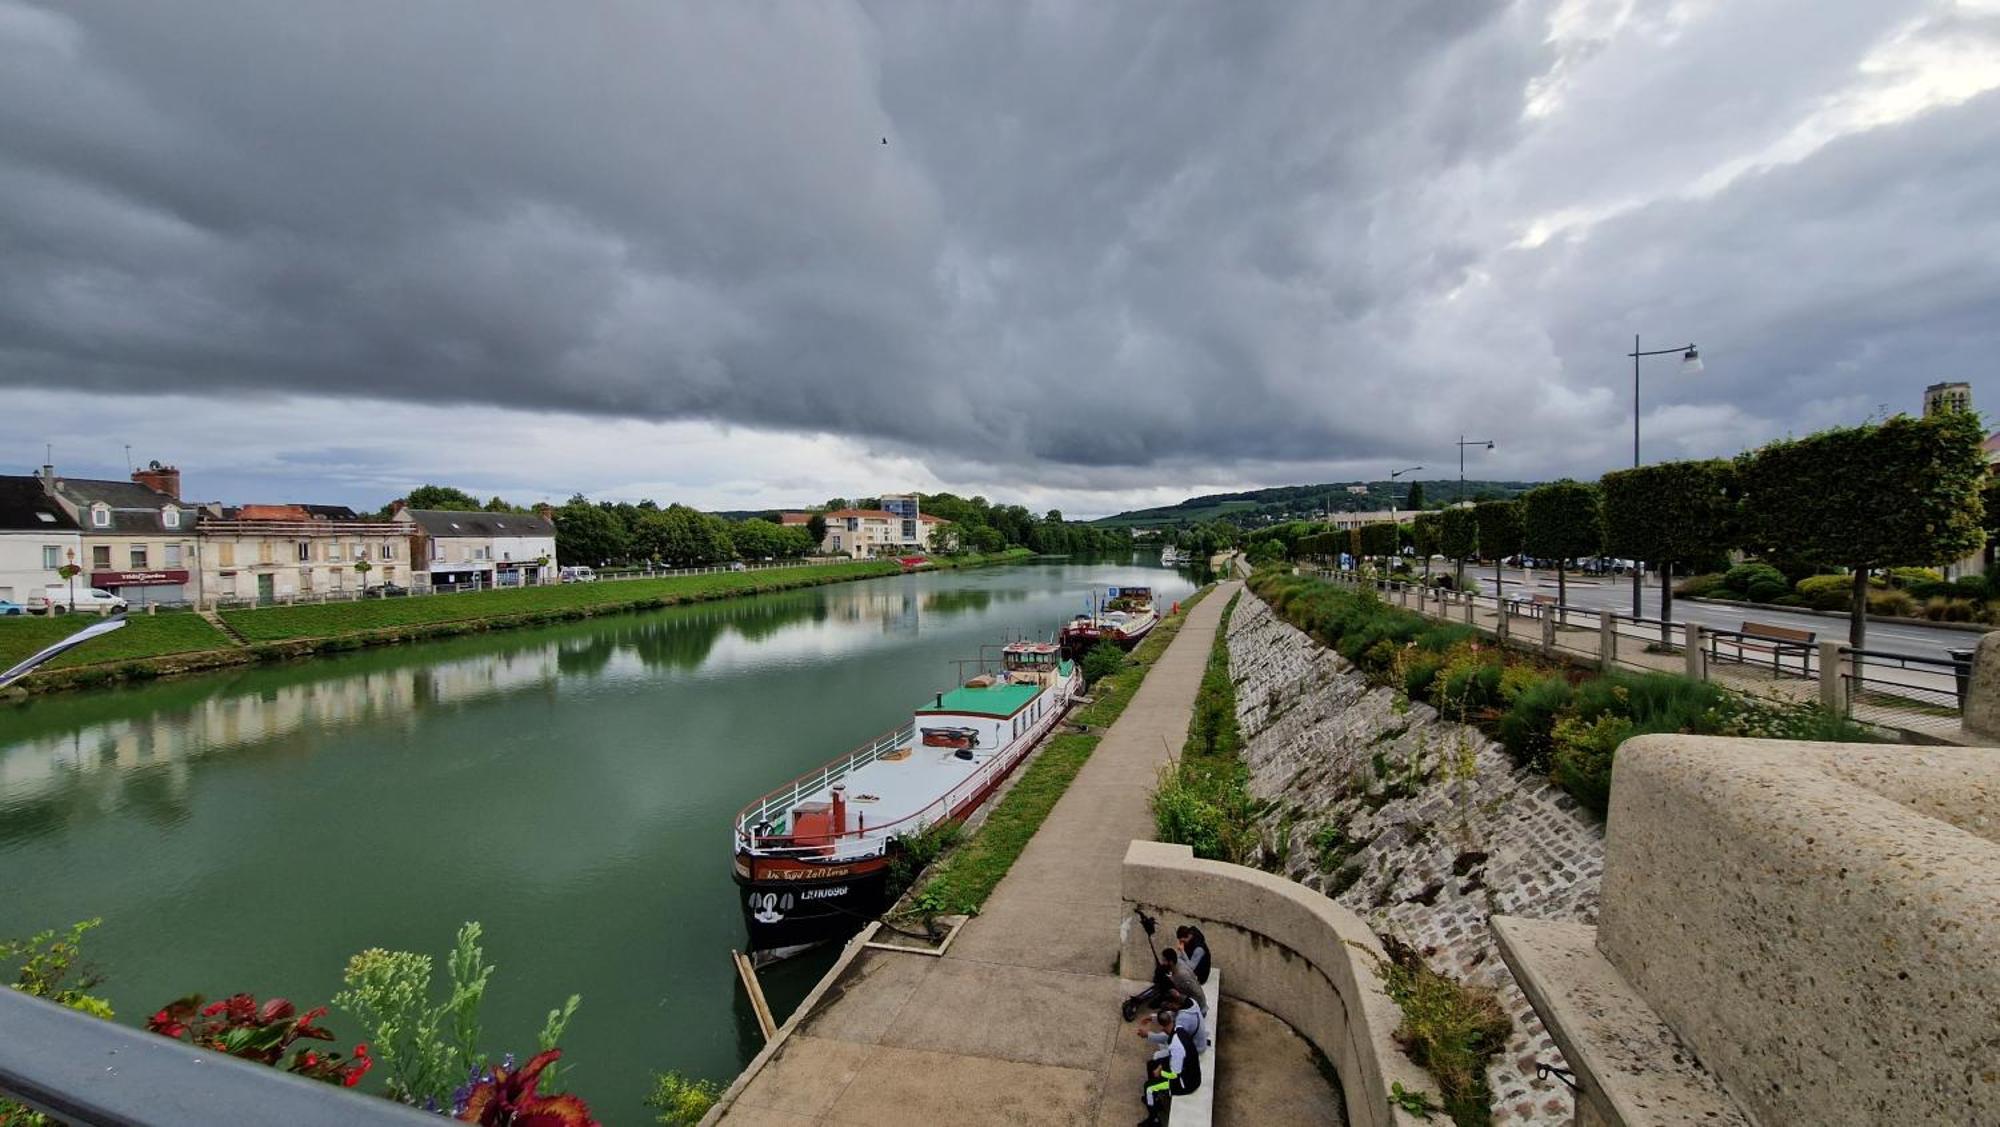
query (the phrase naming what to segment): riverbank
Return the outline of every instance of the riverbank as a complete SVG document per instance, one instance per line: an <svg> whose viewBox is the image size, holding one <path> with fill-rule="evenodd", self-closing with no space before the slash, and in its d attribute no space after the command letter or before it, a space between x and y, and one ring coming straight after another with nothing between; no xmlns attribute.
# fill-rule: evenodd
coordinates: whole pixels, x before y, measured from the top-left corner
<svg viewBox="0 0 2000 1127"><path fill-rule="evenodd" d="M15 696L150 680L223 668L508 629L896 575L903 570L895 561L859 561L775 569L523 588L473 593L221 611L213 619L188 611L129 616L125 628L63 656L8 691ZM17 617L0 620L0 669L96 621L82 615L57 618ZM1035 557L1027 548L989 555L934 560L939 570L1021 562ZM216 621L243 639L239 642L217 627Z"/></svg>

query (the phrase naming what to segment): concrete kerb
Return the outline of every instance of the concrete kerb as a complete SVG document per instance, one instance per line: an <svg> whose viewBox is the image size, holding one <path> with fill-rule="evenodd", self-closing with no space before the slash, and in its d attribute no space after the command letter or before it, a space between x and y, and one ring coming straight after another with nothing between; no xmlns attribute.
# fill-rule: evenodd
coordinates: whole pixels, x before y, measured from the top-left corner
<svg viewBox="0 0 2000 1127"><path fill-rule="evenodd" d="M1230 996L1267 1010L1312 1042L1340 1074L1349 1123L1356 1127L1413 1127L1423 1121L1390 1103L1391 1086L1436 1094L1432 1077L1403 1054L1392 1037L1403 1015L1383 988L1375 967L1387 958L1378 940L1359 917L1321 894L1278 876L1246 867L1196 859L1188 846L1133 840L1123 861L1122 892L1129 920L1141 909L1165 921L1191 920L1203 928L1218 967L1228 970ZM1153 956L1141 928L1124 928L1120 967L1123 977L1140 981L1149 976Z"/></svg>
<svg viewBox="0 0 2000 1127"><path fill-rule="evenodd" d="M738 1075L700 1122L700 1127L713 1127L730 1108L811 1014L825 995L867 947L881 926L880 921L871 921L856 935L848 941L834 963L779 1028L776 1034Z"/></svg>

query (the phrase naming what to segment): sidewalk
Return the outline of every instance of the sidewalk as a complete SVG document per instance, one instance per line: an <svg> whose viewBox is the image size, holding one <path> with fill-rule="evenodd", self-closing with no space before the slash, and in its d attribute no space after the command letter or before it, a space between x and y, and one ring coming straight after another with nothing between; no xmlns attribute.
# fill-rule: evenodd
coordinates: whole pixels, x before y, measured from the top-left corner
<svg viewBox="0 0 2000 1127"><path fill-rule="evenodd" d="M1188 620L976 919L970 920L944 957L865 950L721 1117L726 1124L850 1124L886 1127L948 1123L1129 1124L1140 1115L1136 1095L1146 1049L1119 1018L1118 1005L1131 986L1116 978L1122 858L1131 839L1153 836L1148 800L1159 770L1184 743L1194 698L1224 606L1242 584L1230 580L1194 608Z"/></svg>

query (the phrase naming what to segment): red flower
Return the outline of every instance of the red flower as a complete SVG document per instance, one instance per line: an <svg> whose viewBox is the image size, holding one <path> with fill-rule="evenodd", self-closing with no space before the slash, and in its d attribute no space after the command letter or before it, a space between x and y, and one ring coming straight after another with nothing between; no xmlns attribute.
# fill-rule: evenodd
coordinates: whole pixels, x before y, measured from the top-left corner
<svg viewBox="0 0 2000 1127"><path fill-rule="evenodd" d="M225 1009L226 1003L219 1000L209 1004L201 1009L201 1013L205 1016L214 1016L221 1013Z"/></svg>
<svg viewBox="0 0 2000 1127"><path fill-rule="evenodd" d="M317 1065L319 1060L318 1053L309 1050L304 1056L304 1064L309 1068Z"/></svg>
<svg viewBox="0 0 2000 1127"><path fill-rule="evenodd" d="M163 1009L155 1013L151 1019L151 1023L157 1026L166 1025L169 1021L169 1016L166 1010Z"/></svg>
<svg viewBox="0 0 2000 1127"><path fill-rule="evenodd" d="M358 1058L367 1058L369 1055L369 1049L367 1043L358 1043L354 1048L353 1055Z"/></svg>

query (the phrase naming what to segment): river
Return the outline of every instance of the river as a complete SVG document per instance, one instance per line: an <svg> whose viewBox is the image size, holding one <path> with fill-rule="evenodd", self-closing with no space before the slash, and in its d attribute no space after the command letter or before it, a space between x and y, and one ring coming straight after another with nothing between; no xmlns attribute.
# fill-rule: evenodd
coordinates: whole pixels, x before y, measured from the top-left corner
<svg viewBox="0 0 2000 1127"><path fill-rule="evenodd" d="M564 1045L570 1086L609 1124L642 1123L650 1072L674 1069L727 1082L759 1045L726 952L743 942L729 860L731 816L752 797L900 723L928 694L951 685L959 660L1010 634L1047 635L1098 586L1149 582L1167 603L1194 589L1185 575L1148 563L1051 562L883 579L382 650L0 706L0 938L102 916L85 948L124 1024L186 993L284 995L305 1006L327 1003L350 953L373 946L429 952L442 962L461 921L480 920L495 974L486 994L484 1048L529 1054L544 1014L574 991L584 998ZM766 988L782 1018L831 960L826 950L765 971ZM325 1021L348 1046L362 1031L338 1011Z"/></svg>

